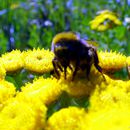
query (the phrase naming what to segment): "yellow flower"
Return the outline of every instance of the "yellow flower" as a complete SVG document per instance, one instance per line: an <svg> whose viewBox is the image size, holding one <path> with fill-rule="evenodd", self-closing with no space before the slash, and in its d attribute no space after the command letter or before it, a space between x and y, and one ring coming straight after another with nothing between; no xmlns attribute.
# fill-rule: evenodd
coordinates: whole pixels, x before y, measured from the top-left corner
<svg viewBox="0 0 130 130"><path fill-rule="evenodd" d="M0 80L0 110L3 108L7 101L9 99L15 95L16 93L15 89L16 89L14 85L13 84L8 82L4 80Z"/></svg>
<svg viewBox="0 0 130 130"><path fill-rule="evenodd" d="M24 86L22 86L21 91L16 93L14 85L4 80L0 79L0 130L38 130L42 129L49 130L105 130L109 129L113 130L118 129L129 129L129 122L130 110L129 112L130 104L130 81L117 80L113 79L108 76L104 74L105 81L102 74L92 65L88 80L85 72L79 71L75 77L74 81L72 81L72 71L67 68L67 80L64 79L64 74L65 73L61 72L61 76L59 80L53 77L45 79L42 77L34 80L33 83L28 83ZM20 51L13 51L9 53L2 55L0 66L1 77L4 78L6 71L15 71L23 67L25 63L24 67L29 70L38 73L48 72L53 69L52 60L55 55L48 50L33 49L33 51L29 51L21 53ZM47 109L45 105L49 105L54 101L61 95L64 90L69 94L73 96L87 96L86 100L89 98L90 105L87 112L84 108L72 107L62 109L54 113L48 120L46 125L46 113ZM130 58L123 55L119 53L113 52L104 52L100 51L102 52L98 52L100 66L101 66L105 72L112 72L120 69L127 66L126 65L130 66ZM7 67L7 61L10 62L9 66L16 64L14 68L10 69ZM111 20L114 20L114 17L111 17ZM104 17L108 17L106 14Z"/></svg>
<svg viewBox="0 0 130 130"><path fill-rule="evenodd" d="M6 75L6 71L2 62L1 57L0 60L0 79L4 79Z"/></svg>
<svg viewBox="0 0 130 130"><path fill-rule="evenodd" d="M103 24L97 27L98 32L99 31L103 31L108 29L109 27L109 25L108 24L104 25Z"/></svg>
<svg viewBox="0 0 130 130"><path fill-rule="evenodd" d="M91 83L92 82L86 79L84 80L76 80L72 82L73 81L69 82L67 82L63 83L67 86L66 87L65 91L71 95L74 96L79 96L77 97L82 96L88 95L86 96L90 95L95 86Z"/></svg>
<svg viewBox="0 0 130 130"><path fill-rule="evenodd" d="M28 104L32 109L33 111L34 109L35 114L36 124L36 128L43 128L44 124L45 124L46 114L47 109L46 108L44 102L43 103L40 99L40 96L37 94L39 93L35 94L36 92L32 93L34 92L30 93L32 94L28 93L19 92L14 99L15 100L21 103L22 102Z"/></svg>
<svg viewBox="0 0 130 130"><path fill-rule="evenodd" d="M111 72L119 70L123 68L124 67L126 67L126 56L121 54L121 53L114 52L110 51L112 52L106 52L108 51L102 52L103 51L99 52L98 51L99 63L99 64L105 72Z"/></svg>
<svg viewBox="0 0 130 130"><path fill-rule="evenodd" d="M35 111L32 106L32 104L24 102L18 102L17 100L13 100L4 107L0 114L0 129L3 130L38 130L43 128L45 124L46 107L44 105L44 111L42 111L44 116L44 118L40 119L43 120L45 121L43 122L39 122L40 120L38 120L38 119L40 115L39 116L39 111ZM42 123L42 126L38 124L41 124ZM33 106L35 105L34 103Z"/></svg>
<svg viewBox="0 0 130 130"><path fill-rule="evenodd" d="M1 60L2 58L2 62L6 71L9 72L10 72L16 71L22 68L24 64L23 63L23 62L20 50L14 50L5 54L3 54Z"/></svg>
<svg viewBox="0 0 130 130"><path fill-rule="evenodd" d="M81 130L81 122L84 120L82 120L84 116L86 113L86 111L82 108L72 107L68 107L70 108L64 108L59 111L54 113L49 119L47 123L46 129L44 130Z"/></svg>
<svg viewBox="0 0 130 130"><path fill-rule="evenodd" d="M102 82L109 82L109 77L104 74L103 73L103 75L99 72L98 71L93 65L90 72L88 79L86 76L86 72L82 72L82 71L77 73L76 77L75 78L73 82L72 79L72 71L69 75L69 77L67 77L67 80L64 80L64 77L61 77L61 82L62 80L61 85L62 83L65 87L66 85L65 90L68 94L69 94L73 96L79 97L80 96L87 96L91 95L91 94L95 88L95 87L98 83L99 86ZM104 75L104 77L102 76ZM105 77L105 79L103 78Z"/></svg>
<svg viewBox="0 0 130 130"><path fill-rule="evenodd" d="M115 80L110 78L107 76L105 76L106 80L106 82L102 82L99 84L92 84L96 86L94 87L93 87L91 92L90 93L90 106L88 110L88 112L84 112L84 114L80 116L79 114L78 117L74 117L74 115L77 116L77 114L75 114L76 110L74 110L70 111L69 108L63 109L59 111L54 113L48 120L46 130L51 130L52 128L58 130L65 130L63 129L70 130L95 130L99 130L111 128L111 130L120 129L121 127L121 129L125 128L127 130L127 127L129 130L129 119L130 113L129 109L130 105L130 81ZM80 84L75 84L75 90L77 86L81 89L79 89L80 92L82 88L85 92L85 90L82 86L82 80ZM75 119L77 123L73 122L73 118ZM73 89L70 89L71 93L72 93ZM86 83L86 88L87 86L87 81ZM89 86L92 87L92 85ZM69 89L69 84L68 87Z"/></svg>
<svg viewBox="0 0 130 130"><path fill-rule="evenodd" d="M130 112L129 108L121 107L115 107L117 108L113 108L109 110L100 110L97 112L89 112L84 118L85 122L82 126L81 130L129 130L130 128L130 124L129 120Z"/></svg>
<svg viewBox="0 0 130 130"><path fill-rule="evenodd" d="M70 108L66 108L59 110L61 111L56 112L51 116L47 122L47 126L46 126L45 130L82 130L110 130L108 129L114 130L118 129L119 130L125 130L129 129L129 124L130 126L129 120L130 112L128 107L115 107L111 109L107 110L106 109L102 109L98 111L94 112L95 111L90 111L86 112L83 108L69 107Z"/></svg>
<svg viewBox="0 0 130 130"><path fill-rule="evenodd" d="M37 73L41 73L50 72L52 70L53 70L52 60L54 56L54 54L48 50L40 49L42 50L38 49L36 50L35 48L33 51L29 50L28 51L23 53L23 56L25 64L24 66L25 68L26 69L33 72Z"/></svg>
<svg viewBox="0 0 130 130"><path fill-rule="evenodd" d="M99 31L104 31L110 28L112 28L116 25L121 25L122 24L120 20L118 18L116 14L108 10L103 10L105 11L100 11L98 15L99 16L96 16L94 20L90 21L90 25L91 29Z"/></svg>
<svg viewBox="0 0 130 130"><path fill-rule="evenodd" d="M130 56L128 56L126 61L128 66L130 66Z"/></svg>
<svg viewBox="0 0 130 130"><path fill-rule="evenodd" d="M36 99L34 98L39 98L37 99L43 102L41 103L48 104L49 104L57 99L63 91L64 89L64 85L60 84L60 80L58 81L57 79L53 78L49 78L45 79L41 77L42 78L40 78L36 80L31 84L31 83L26 84L25 87L20 88L22 89L22 93L21 91L17 96L17 98L24 100L30 100L32 101Z"/></svg>
<svg viewBox="0 0 130 130"><path fill-rule="evenodd" d="M99 87L99 85L96 86L94 91L93 92L90 96L90 103L91 105L90 110L93 111L98 111L102 109L107 109L105 110L112 109L115 107L119 107L124 106L129 108L130 106L130 81L126 81L118 80L109 79L109 82L105 83L102 83Z"/></svg>

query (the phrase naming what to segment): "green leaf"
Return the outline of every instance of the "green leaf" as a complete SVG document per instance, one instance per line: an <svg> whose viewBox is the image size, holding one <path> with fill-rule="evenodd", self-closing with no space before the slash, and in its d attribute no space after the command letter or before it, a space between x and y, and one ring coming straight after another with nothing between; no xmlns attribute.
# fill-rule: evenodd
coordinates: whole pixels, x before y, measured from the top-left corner
<svg viewBox="0 0 130 130"><path fill-rule="evenodd" d="M115 35L119 40L123 40L125 38L126 32L126 27L124 26L119 26L114 29Z"/></svg>

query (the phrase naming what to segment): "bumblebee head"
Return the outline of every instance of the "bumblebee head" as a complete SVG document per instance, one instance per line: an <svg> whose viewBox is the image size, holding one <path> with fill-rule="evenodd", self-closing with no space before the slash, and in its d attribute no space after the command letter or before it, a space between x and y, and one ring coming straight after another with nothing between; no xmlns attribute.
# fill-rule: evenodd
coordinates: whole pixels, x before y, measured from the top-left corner
<svg viewBox="0 0 130 130"><path fill-rule="evenodd" d="M77 33L71 32L63 32L56 34L57 35L53 38L52 43L51 50L54 51L54 46L58 43L60 43L60 41L65 40L79 40L80 39L78 35L75 34Z"/></svg>

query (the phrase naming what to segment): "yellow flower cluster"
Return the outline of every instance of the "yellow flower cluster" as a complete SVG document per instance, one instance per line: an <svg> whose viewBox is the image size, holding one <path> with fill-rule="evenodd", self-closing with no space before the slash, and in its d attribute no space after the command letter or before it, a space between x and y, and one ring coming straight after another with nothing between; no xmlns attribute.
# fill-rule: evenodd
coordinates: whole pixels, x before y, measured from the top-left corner
<svg viewBox="0 0 130 130"><path fill-rule="evenodd" d="M72 77L72 72L68 68L67 75L67 80L64 79L64 73L61 73L61 76L59 80L53 77L47 78L40 77L36 79L31 83L27 83L21 87L21 91L16 92L14 85L4 80L4 76L6 75L6 72L11 72L16 71L20 69L25 68L31 71L38 73L50 72L53 68L51 61L52 61L54 55L50 51L42 49L34 49L33 51L29 51L21 52L17 50L3 55L0 60L2 61L0 65L4 68L0 70L1 79L0 80L0 130L38 130L42 129L49 130L100 130L104 129L106 130L110 129L112 130L121 129L126 130L130 128L129 118L130 116L130 81L117 80L113 79L108 76L104 74L99 73L93 65L88 79L86 79L86 73L78 71L74 81L71 81ZM76 98L83 96L87 101L89 97L90 106L87 109L83 108L74 107L63 108L54 113L46 120L47 115L48 105L56 101L65 90L70 96L74 96ZM119 53L113 52L103 52L98 52L99 57L100 65L105 72L112 72L120 69L129 65L129 58ZM104 81L103 74L105 78Z"/></svg>
<svg viewBox="0 0 130 130"><path fill-rule="evenodd" d="M105 82L104 79L103 75L100 75L102 74L98 72L94 67L95 66L92 66L91 71L89 77L89 79L86 79L86 73L78 73L76 77L74 82L70 81L71 79L71 77L68 81L64 81L62 78L62 83L66 85L65 90L69 95L77 97L82 96L88 96L93 92L93 88L94 89L96 84L101 84L101 82ZM106 77L106 81L108 78L104 75ZM79 76L80 78L80 79L78 78Z"/></svg>
<svg viewBox="0 0 130 130"><path fill-rule="evenodd" d="M48 50L40 49L42 50L38 49L36 50L35 48L33 51L29 50L30 51L23 52L24 64L24 68L30 71L37 73L41 73L50 72L52 70L53 70L52 60L54 56L54 54Z"/></svg>
<svg viewBox="0 0 130 130"><path fill-rule="evenodd" d="M81 125L83 121L83 117L87 114L86 113L85 109L81 108L73 107L68 107L70 108L66 108L62 109L59 111L53 114L49 119L47 123L46 128L45 130L81 130L82 126Z"/></svg>
<svg viewBox="0 0 130 130"><path fill-rule="evenodd" d="M2 55L2 56L0 59L0 79L4 79L6 72L14 72L19 70L23 68L28 70L32 72L43 74L43 73L50 72L52 69L53 71L52 59L54 58L54 54L51 51L42 49L32 49L34 50L30 50L21 52L18 50L13 50L13 51ZM129 57L127 58L127 57L119 53L114 52L110 52L104 51L106 52L99 51L101 52L98 52L99 59L100 65L106 73L107 72L112 72L120 69L127 66L125 65L128 64L129 64ZM126 62L126 57L127 59L127 61Z"/></svg>
<svg viewBox="0 0 130 130"><path fill-rule="evenodd" d="M93 90L90 94L89 97L90 102L90 106L86 112L86 110L82 108L72 107L61 109L60 111L56 112L51 116L47 122L46 129L44 130L73 130L100 130L104 129L109 130L109 129L113 130L120 129L128 130L130 125L129 121L130 111L129 109L130 105L130 81L114 80L106 76L105 75L106 80L100 84L94 85L95 88ZM86 88L87 86L89 84L86 84Z"/></svg>
<svg viewBox="0 0 130 130"><path fill-rule="evenodd" d="M129 108L115 108L105 111L107 110L101 110L97 112L88 112L84 109L82 108L72 107L68 107L70 108L65 108L55 113L51 116L47 122L47 124L45 130L111 130L129 130L129 124L130 126L129 120L130 112Z"/></svg>
<svg viewBox="0 0 130 130"><path fill-rule="evenodd" d="M22 87L21 90L22 88L22 94L21 92L17 94L17 98L20 100L31 101L33 104L33 100L34 101L34 103L36 98L42 101L42 103L46 104L47 105L56 100L60 94L61 94L65 87L65 85L60 84L61 81L54 78L49 78L45 79L41 77L42 78L40 78L36 80L35 79L33 83L29 83Z"/></svg>
<svg viewBox="0 0 130 130"><path fill-rule="evenodd" d="M13 101L11 100L2 110L0 114L0 129L3 130L38 130L44 127L45 124L46 112L47 109L46 108L43 104L37 105L37 101L36 104L33 104L25 102L26 101L20 102L15 99ZM37 109L33 109L36 108L37 106Z"/></svg>
<svg viewBox="0 0 130 130"><path fill-rule="evenodd" d="M11 94L9 95L8 93L9 93L8 91L11 93L11 88L8 87L8 90L6 94L4 94L3 100L2 101L7 100L8 97L10 96L10 100L9 98L8 101L6 101L6 105L4 102L4 106L1 108L0 117L0 129L3 130L8 130L6 129L13 130L37 130L42 129L45 125L46 113L47 109L44 103L44 102L41 101L39 97L38 99L38 95L33 94L33 91L30 95L28 92L28 96L26 92L20 92L16 93L15 92L16 96L11 98ZM34 93L36 93L35 90ZM8 94L8 95L7 96L5 95ZM39 94L38 92L37 94ZM21 97L22 96L24 97Z"/></svg>
<svg viewBox="0 0 130 130"><path fill-rule="evenodd" d="M6 75L6 71L3 64L1 58L0 61L0 79L4 79Z"/></svg>
<svg viewBox="0 0 130 130"><path fill-rule="evenodd" d="M16 92L15 89L16 89L14 85L11 83L4 80L0 80L0 110L4 107L8 100L9 99L14 96L15 96Z"/></svg>
<svg viewBox="0 0 130 130"><path fill-rule="evenodd" d="M108 72L113 72L121 69L125 67L126 67L126 62L127 64L126 60L126 56L120 53L109 51L111 52L105 51L106 52L99 51L101 52L98 52L99 61L99 65L102 67L103 71Z"/></svg>
<svg viewBox="0 0 130 130"><path fill-rule="evenodd" d="M111 109L115 107L129 107L130 105L130 92L129 94L130 88L130 81L114 80L110 78L109 77L109 82L107 83L103 83L99 86L100 85L96 85L95 90L91 96L90 99L91 106L90 110L93 111L97 111L101 109Z"/></svg>
<svg viewBox="0 0 130 130"><path fill-rule="evenodd" d="M122 129L126 130L130 128L129 127L130 123L129 123L128 119L130 115L129 106L130 108L130 81L115 80L109 78L109 82L105 83L103 83L99 86L100 85L96 85L96 87L93 93L90 97L90 102L91 106L90 107L88 116L87 120L91 120L90 121L88 129L92 129L96 130L103 129L109 129L113 130L118 129ZM94 123L96 125L91 125Z"/></svg>
<svg viewBox="0 0 130 130"><path fill-rule="evenodd" d="M4 54L3 54L1 59L5 69L7 72L12 72L16 71L20 69L24 66L24 61L23 63L21 52L18 50L12 50L14 51Z"/></svg>
<svg viewBox="0 0 130 130"><path fill-rule="evenodd" d="M91 29L99 31L104 31L110 28L112 28L117 25L121 25L122 24L120 20L118 18L116 14L108 10L103 10L105 11L100 11L98 16L95 17L94 20L91 21L90 24Z"/></svg>
<svg viewBox="0 0 130 130"><path fill-rule="evenodd" d="M19 70L23 69L23 68L33 72L43 74L41 73L51 72L49 71L53 70L52 60L54 56L54 54L48 50L40 49L42 50L38 49L34 49L32 50L25 51L21 52L20 50L14 50L10 52L3 54L1 58L0 59L0 79L4 79L6 75L6 72L11 73L13 73Z"/></svg>

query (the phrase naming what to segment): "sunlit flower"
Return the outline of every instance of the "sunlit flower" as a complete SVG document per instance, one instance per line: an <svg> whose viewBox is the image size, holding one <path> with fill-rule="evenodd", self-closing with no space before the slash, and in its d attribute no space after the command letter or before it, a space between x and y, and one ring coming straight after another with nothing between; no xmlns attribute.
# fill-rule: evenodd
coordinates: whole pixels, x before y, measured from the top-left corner
<svg viewBox="0 0 130 130"><path fill-rule="evenodd" d="M95 89L91 95L90 96L90 103L91 105L90 110L94 111L98 111L102 109L111 109L117 106L118 107L126 105L124 106L129 107L130 107L130 81L126 81L110 79L108 83L103 83L99 86L100 85L96 85Z"/></svg>
<svg viewBox="0 0 130 130"><path fill-rule="evenodd" d="M45 124L44 124L42 124L42 128L40 125L39 127L39 122L40 120L39 121L38 119L39 115L39 111L35 111L30 103L23 102L19 102L16 100L14 100L4 107L0 114L0 129L3 130L37 130L42 129ZM45 122L46 109L44 105L44 110L42 114L44 114L44 118L42 119L41 120L44 120L44 123L46 123Z"/></svg>
<svg viewBox="0 0 130 130"><path fill-rule="evenodd" d="M68 107L70 108L65 108L60 110L60 111L54 113L49 119L47 123L46 129L45 130L80 130L102 130L106 129L107 130L112 129L110 130L121 129L125 129L127 130L129 127L129 119L130 113L129 108L125 107L115 107L111 109L107 110L102 109L96 112L90 112L92 111L87 112L83 109L78 108L74 107Z"/></svg>
<svg viewBox="0 0 130 130"><path fill-rule="evenodd" d="M66 84L67 86L65 90L66 92L73 96L79 96L90 95L95 86L91 83L93 82L87 80L87 78L83 80L75 80L74 82L70 81L72 82L65 82L65 86Z"/></svg>
<svg viewBox="0 0 130 130"><path fill-rule="evenodd" d="M98 32L99 31L103 31L108 29L109 28L109 24L103 25L105 24L101 24L101 25L97 27Z"/></svg>
<svg viewBox="0 0 130 130"><path fill-rule="evenodd" d="M46 110L47 110L45 106L44 101L43 103L40 99L40 97L37 93L37 95L32 93L33 94L27 93L19 92L14 99L15 100L19 102L23 102L29 105L35 113L36 124L36 128L43 128L44 124L45 124L46 114Z"/></svg>
<svg viewBox="0 0 130 130"><path fill-rule="evenodd" d="M61 74L61 82L62 80L61 85L62 83L65 87L66 85L65 90L68 94L69 94L73 96L79 97L80 96L87 96L91 95L91 94L95 88L95 87L98 83L99 86L102 82L109 82L110 78L107 75L103 74L102 74L99 72L98 71L95 67L94 64L91 68L91 69L90 73L88 77L86 76L86 72L81 71L77 73L76 77L75 78L73 82L72 79L72 72L67 74L69 74L69 77L68 75L67 80L64 80L64 78Z"/></svg>
<svg viewBox="0 0 130 130"><path fill-rule="evenodd" d="M104 31L110 28L112 28L117 25L121 25L122 24L120 20L118 18L116 14L108 10L103 10L105 11L101 11L97 14L99 15L95 17L94 20L91 21L90 24L91 29L99 31Z"/></svg>
<svg viewBox="0 0 130 130"><path fill-rule="evenodd" d="M4 79L6 75L6 71L2 62L1 57L0 60L0 79Z"/></svg>
<svg viewBox="0 0 130 130"><path fill-rule="evenodd" d="M108 51L102 52L103 51L99 52L98 51L99 63L100 65L105 72L111 72L119 70L123 68L124 67L126 67L126 56L121 54L121 53L114 52L110 51L112 52L106 52Z"/></svg>
<svg viewBox="0 0 130 130"><path fill-rule="evenodd" d="M29 83L25 85L25 86L20 89L22 89L22 93L21 91L17 96L19 98L26 100L31 100L33 103L33 99L34 101L36 97L37 98L43 102L41 103L49 104L53 101L55 101L60 95L64 89L64 85L60 84L60 81L56 80L58 79L53 78L49 78L45 79L41 77L42 78L36 79L33 83Z"/></svg>
<svg viewBox="0 0 130 130"><path fill-rule="evenodd" d="M65 108L60 110L60 111L54 113L49 119L47 123L46 129L44 130L81 130L81 122L84 120L82 120L86 113L85 109L81 108L73 107L68 107L70 108Z"/></svg>
<svg viewBox="0 0 130 130"><path fill-rule="evenodd" d="M108 128L112 130L119 129L125 129L129 128L129 122L130 110L129 112L130 104L130 80L126 81L113 79L106 75L101 73L92 65L90 73L88 77L86 76L86 72L78 71L76 75L74 80L72 82L72 73L74 72L67 68L67 80L64 79L64 72L60 72L60 80L53 77L46 79L42 77L34 79L33 83L28 83L21 87L21 91L16 92L14 85L0 78L0 130L38 130L42 129L49 130L103 130ZM9 53L2 55L0 66L1 66L0 71L4 78L6 71L15 71L23 67L24 67L28 70L38 73L50 72L53 68L52 61L54 54L48 50L41 49L35 49L32 51L30 50L22 53L22 55L20 51L13 51ZM83 108L73 107L64 108L58 111L53 113L49 118L46 124L46 115L47 109L45 105L51 105L51 103L57 100L64 91L72 96L79 97L83 96L88 100L90 105L87 110ZM119 53L103 51L98 52L99 60L99 64L105 72L113 72L127 66L130 67L130 58L123 55ZM13 69L8 68L13 64L15 64ZM2 66L5 73L1 71Z"/></svg>
<svg viewBox="0 0 130 130"><path fill-rule="evenodd" d="M48 50L40 49L42 50L38 49L36 50L35 48L32 52L32 50L28 50L28 51L23 53L23 56L25 64L24 66L25 68L26 69L33 72L40 73L51 72L49 71L53 70L52 60L54 56L54 54Z"/></svg>
<svg viewBox="0 0 130 130"><path fill-rule="evenodd" d="M24 64L21 54L20 50L13 50L13 51L3 54L1 59L2 59L3 64L5 69L7 72L11 72L16 71L22 68Z"/></svg>
<svg viewBox="0 0 130 130"><path fill-rule="evenodd" d="M54 113L48 120L46 130L51 130L52 128L58 130L72 130L70 129L77 130L86 130L84 129L90 130L92 129L97 130L101 129L105 129L109 128L107 126L113 130L120 128L128 128L129 126L129 119L130 113L129 109L130 105L130 81L115 80L105 76L106 80L106 82L101 82L100 86L97 84L90 94L90 105L88 111L78 115L76 113L78 112L76 111L81 112L81 110L79 111L77 107L76 110L68 108L62 109L59 111ZM87 84L86 82L86 86L87 88ZM78 85L74 88L78 87ZM82 86L82 85L83 84L79 85Z"/></svg>
<svg viewBox="0 0 130 130"><path fill-rule="evenodd" d="M15 95L16 93L15 89L16 89L14 85L11 83L4 80L0 80L0 111L6 103L6 101Z"/></svg>
<svg viewBox="0 0 130 130"><path fill-rule="evenodd" d="M128 130L130 128L130 124L129 120L130 112L129 108L125 107L113 107L112 109L108 110L102 110L104 109L97 111L99 112L89 112L89 114L87 114L84 118L85 122L82 126L81 130Z"/></svg>

